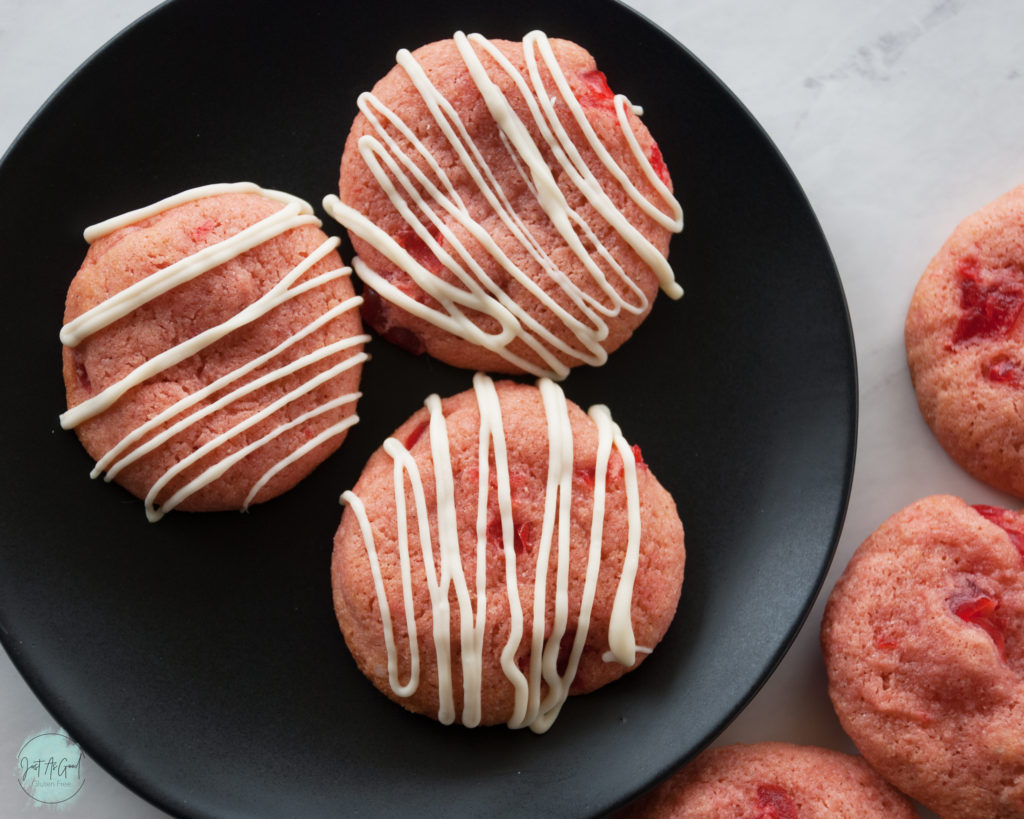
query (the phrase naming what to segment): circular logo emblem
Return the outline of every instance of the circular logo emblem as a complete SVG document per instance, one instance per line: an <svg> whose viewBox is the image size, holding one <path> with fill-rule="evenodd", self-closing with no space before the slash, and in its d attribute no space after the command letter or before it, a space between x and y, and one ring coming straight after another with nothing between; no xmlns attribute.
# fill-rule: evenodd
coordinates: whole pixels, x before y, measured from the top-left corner
<svg viewBox="0 0 1024 819"><path fill-rule="evenodd" d="M17 773L20 785L27 795L38 803L55 804L66 802L77 794L83 785L81 749L64 732L45 732L32 737L25 742L19 751Z"/></svg>

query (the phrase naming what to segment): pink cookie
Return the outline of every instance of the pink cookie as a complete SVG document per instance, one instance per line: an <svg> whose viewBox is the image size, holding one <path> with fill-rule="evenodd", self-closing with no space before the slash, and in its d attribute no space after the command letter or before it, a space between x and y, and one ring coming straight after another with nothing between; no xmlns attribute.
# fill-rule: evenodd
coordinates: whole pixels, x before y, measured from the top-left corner
<svg viewBox="0 0 1024 819"><path fill-rule="evenodd" d="M844 727L867 761L896 786L942 816L969 818L1024 817L1024 515L991 507L972 507L954 496L932 496L916 502L891 517L860 546L830 596L820 633L833 704Z"/></svg>
<svg viewBox="0 0 1024 819"><path fill-rule="evenodd" d="M707 750L663 783L619 813L617 819L720 819L727 817L751 819L912 819L918 815L908 799L889 785L860 758L822 748L775 742L764 742L751 745L733 745Z"/></svg>
<svg viewBox="0 0 1024 819"><path fill-rule="evenodd" d="M975 477L999 489L1024 498L1024 324L1019 320L1024 306L1024 184L1001 197L962 221L928 266L916 289L906 318L905 335L908 363L922 414L939 441L954 460Z"/></svg>
<svg viewBox="0 0 1024 819"><path fill-rule="evenodd" d="M630 102L613 94L591 55L576 44L532 32L521 43L461 35L398 54L398 65L363 96L342 156L338 198L326 197L324 205L349 231L357 256L352 265L366 285L364 318L380 335L413 352L424 352L459 367L499 372L562 376L582 362L597 365L628 339L650 311L659 286L675 299L682 295L666 260L671 235L682 228L682 217L661 152Z"/></svg>
<svg viewBox="0 0 1024 819"><path fill-rule="evenodd" d="M69 288L62 334L64 374L69 410L61 418L64 428L74 428L98 468L146 502L147 514L154 520L173 507L195 510L237 509L269 499L292 487L339 446L353 422L363 355L358 297L335 249L339 240L325 236L308 204L289 196L244 183L195 189L87 230L91 247Z"/></svg>
<svg viewBox="0 0 1024 819"><path fill-rule="evenodd" d="M345 640L360 669L381 691L411 711L470 726L502 723L545 731L569 694L590 692L637 666L665 635L679 600L685 560L683 529L672 498L621 435L603 406L586 415L549 380L537 387L476 377L473 389L444 400L433 396L371 457L353 491L345 493L346 508L335 541L332 569L335 608Z"/></svg>

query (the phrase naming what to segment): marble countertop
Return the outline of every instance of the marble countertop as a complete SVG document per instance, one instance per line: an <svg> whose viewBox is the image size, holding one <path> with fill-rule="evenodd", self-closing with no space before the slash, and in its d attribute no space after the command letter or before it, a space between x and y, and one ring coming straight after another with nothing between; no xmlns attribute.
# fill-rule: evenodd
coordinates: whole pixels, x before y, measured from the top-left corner
<svg viewBox="0 0 1024 819"><path fill-rule="evenodd" d="M947 459L920 418L906 369L902 333L905 310L920 272L954 226L966 215L1024 180L1024 4L1014 0L867 0L857 3L823 3L811 0L766 4L750 0L633 0L630 4L682 42L725 82L765 128L795 172L821 222L839 268L852 319L858 355L860 416L856 471L843 536L822 593L790 651L766 685L717 742L784 740L852 751L828 702L817 631L827 593L859 543L890 514L913 500L937 492L957 494L974 503L1020 505L973 480ZM154 4L149 0L0 0L0 150L5 149L52 91L98 47ZM0 651L0 771L0 816L39 816L14 775L18 749L29 736L57 727ZM65 814L76 819L165 816L86 759L86 783Z"/></svg>

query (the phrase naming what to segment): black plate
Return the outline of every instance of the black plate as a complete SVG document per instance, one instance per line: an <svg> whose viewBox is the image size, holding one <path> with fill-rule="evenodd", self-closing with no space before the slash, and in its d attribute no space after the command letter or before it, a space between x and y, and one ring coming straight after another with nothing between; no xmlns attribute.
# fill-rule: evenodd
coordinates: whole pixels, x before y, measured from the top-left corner
<svg viewBox="0 0 1024 819"><path fill-rule="evenodd" d="M131 787L171 813L199 816L318 817L362 810L365 815L593 815L621 803L707 744L752 696L788 647L817 593L840 530L851 480L856 426L856 365L843 294L826 242L797 182L759 127L723 86L673 39L613 0L407 1L382 9L369 2L176 0L145 17L84 65L34 119L0 165L0 240L9 295L3 302L5 466L0 507L0 634L11 657L45 705L90 754ZM463 30L516 38L535 28L574 39L592 50L614 87L644 107L686 210L687 228L670 255L687 293L680 303L660 298L648 323L604 368L573 372L566 393L581 405L604 401L679 503L690 551L683 601L667 640L639 671L593 695L571 700L550 732L446 728L394 706L362 679L346 651L332 615L328 567L340 491L352 485L366 456L432 391L449 394L469 387L470 375L374 342L357 426L341 451L295 491L248 514L172 515L152 526L139 503L115 486L88 480L90 462L74 436L56 425L63 403L57 336L66 286L84 255L83 226L197 184L244 179L297 194L316 204L335 188L337 164L356 98L393 64L394 52Z"/></svg>

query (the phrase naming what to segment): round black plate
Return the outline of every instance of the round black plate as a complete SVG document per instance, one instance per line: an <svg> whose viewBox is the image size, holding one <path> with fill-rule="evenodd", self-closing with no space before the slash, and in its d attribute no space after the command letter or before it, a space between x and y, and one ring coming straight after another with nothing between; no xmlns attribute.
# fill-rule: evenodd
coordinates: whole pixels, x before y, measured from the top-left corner
<svg viewBox="0 0 1024 819"><path fill-rule="evenodd" d="M567 816L600 814L629 798L707 744L752 696L788 647L816 595L839 534L851 480L856 426L855 357L842 290L823 235L795 179L756 123L719 82L673 39L613 0L404 1L383 11L371 3L176 0L150 13L84 65L34 119L0 165L0 238L9 293L1 307L5 369L3 494L0 511L0 635L11 657L45 705L87 751L131 787L171 813L199 816L310 817L363 814ZM115 486L88 480L90 462L73 434L60 431L56 417L64 408L57 339L65 289L86 250L80 231L93 222L201 183L247 180L300 195L315 204L335 188L338 160L358 95L391 67L395 52L464 30L517 39L534 27L589 47L614 88L639 103L672 171L688 224L670 254L687 294L680 303L660 297L647 324L602 368L574 372L564 384L568 396L584 406L604 401L676 499L687 530L688 562L683 601L667 639L639 671L597 693L570 701L549 734L441 726L392 705L359 676L334 623L327 572L340 492L353 484L366 457L431 392L450 394L469 387L472 375L372 342L358 425L340 452L291 493L248 514L172 515L148 525L141 504Z"/></svg>

